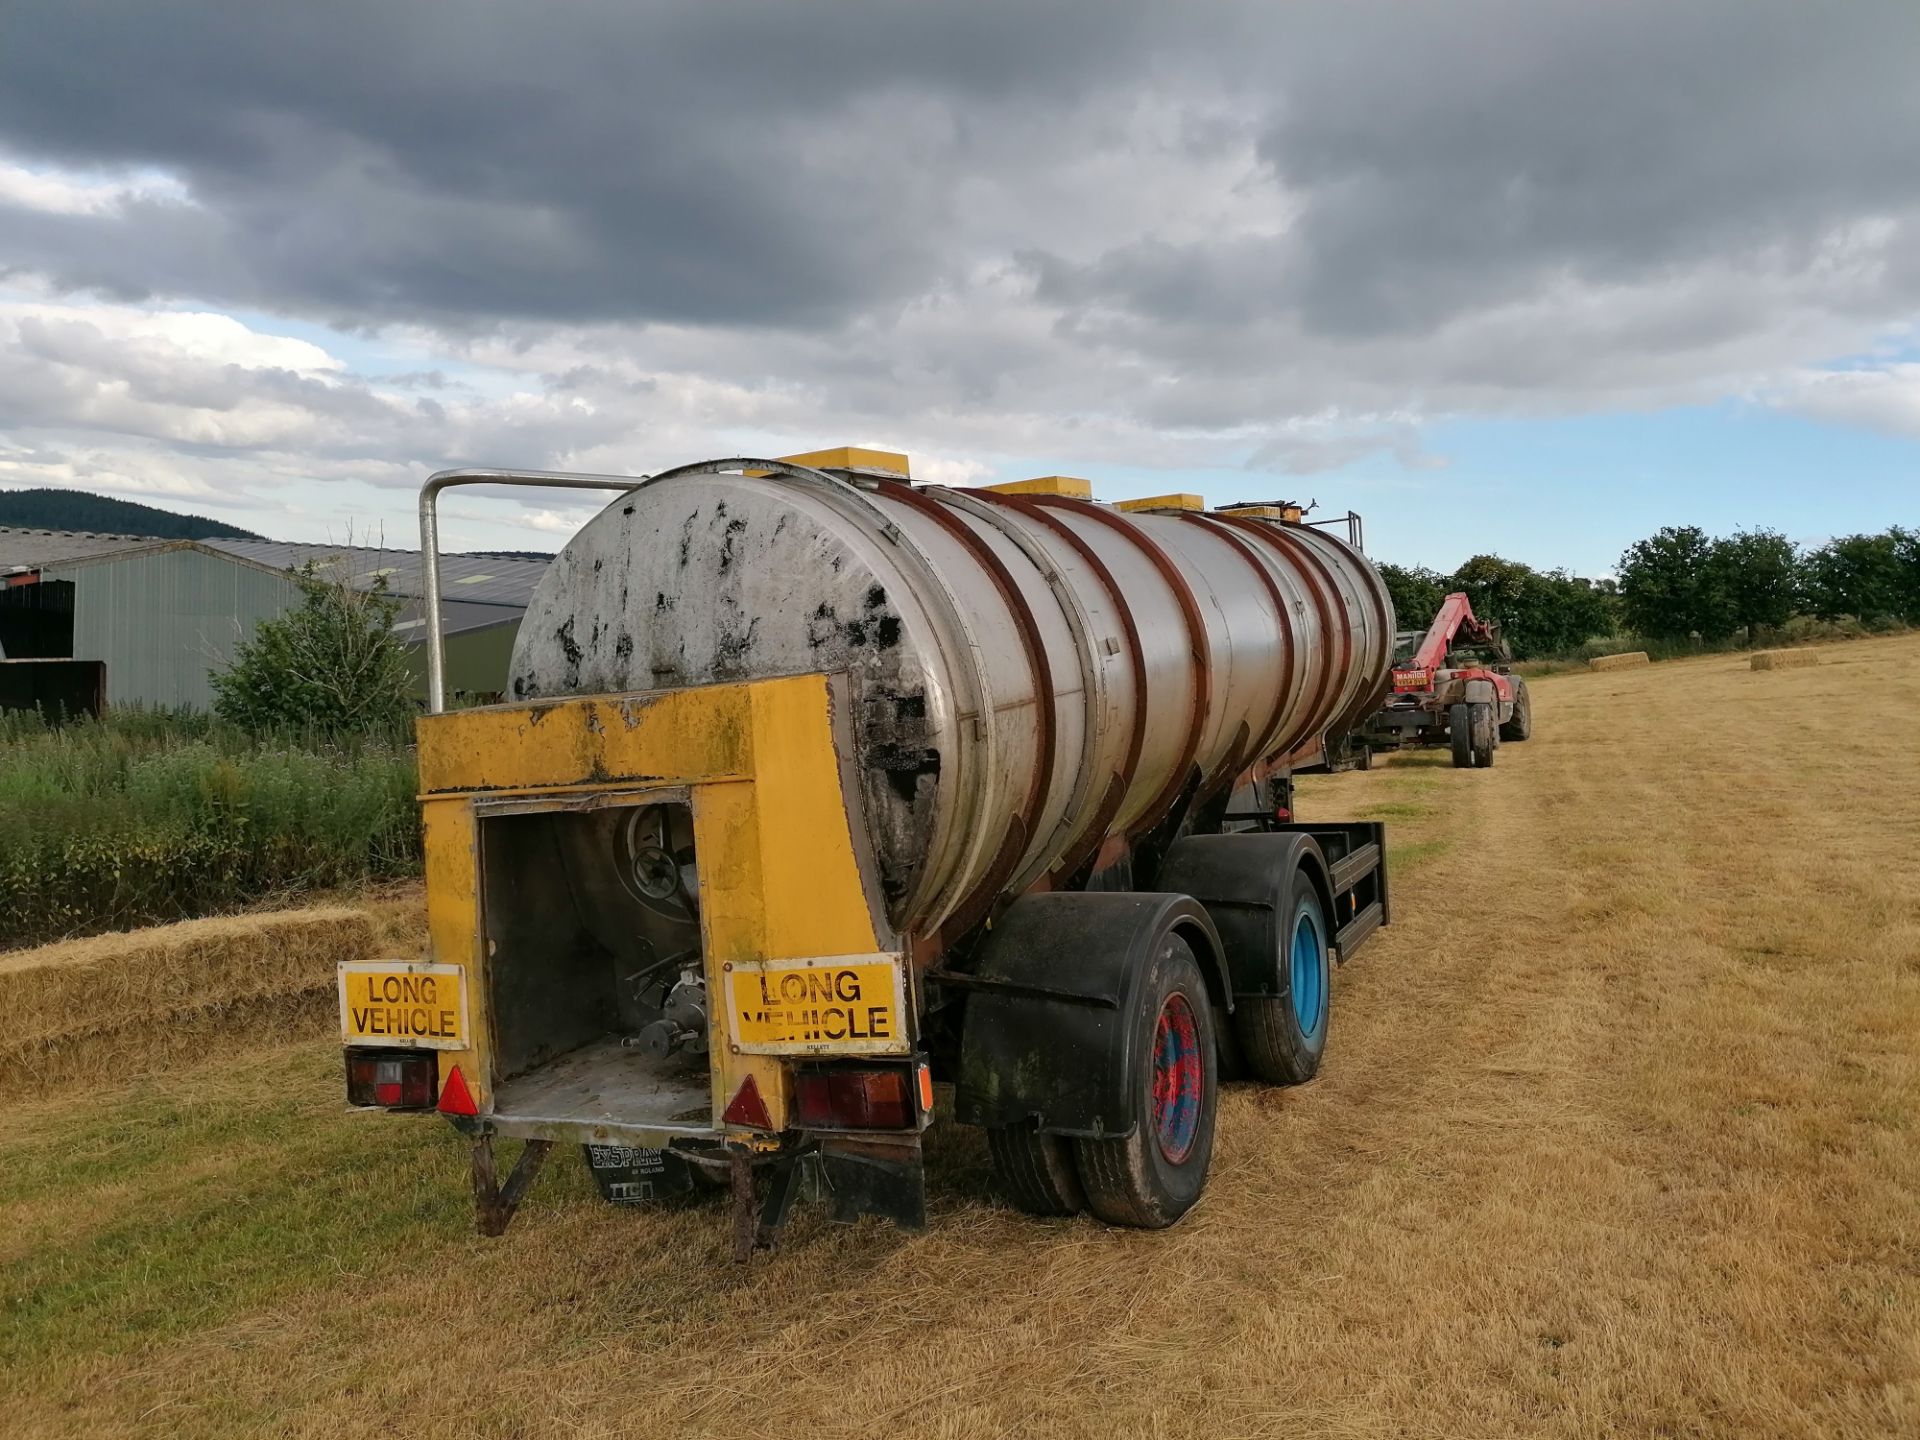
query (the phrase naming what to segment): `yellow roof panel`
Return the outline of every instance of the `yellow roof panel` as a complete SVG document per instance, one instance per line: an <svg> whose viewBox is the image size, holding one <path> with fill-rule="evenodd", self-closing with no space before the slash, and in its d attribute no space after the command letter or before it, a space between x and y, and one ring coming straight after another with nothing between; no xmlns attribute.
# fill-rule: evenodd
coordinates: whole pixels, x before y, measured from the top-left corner
<svg viewBox="0 0 1920 1440"><path fill-rule="evenodd" d="M1054 475L993 484L983 488L996 493L1023 495L1056 495L1084 499L1092 499L1092 485L1090 481L1076 477Z"/></svg>
<svg viewBox="0 0 1920 1440"><path fill-rule="evenodd" d="M1116 502L1116 508L1125 511L1141 512L1158 511L1201 511L1206 508L1202 497L1189 493L1175 493L1164 495Z"/></svg>
<svg viewBox="0 0 1920 1440"><path fill-rule="evenodd" d="M843 446L834 448L779 457L788 463L819 469L874 470L908 478L910 473L908 456L901 453L868 448Z"/></svg>

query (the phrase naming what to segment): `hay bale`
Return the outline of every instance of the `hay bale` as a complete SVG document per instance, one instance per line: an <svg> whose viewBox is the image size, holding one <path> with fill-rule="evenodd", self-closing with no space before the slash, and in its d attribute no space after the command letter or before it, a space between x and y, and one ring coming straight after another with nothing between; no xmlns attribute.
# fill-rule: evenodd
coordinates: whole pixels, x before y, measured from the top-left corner
<svg viewBox="0 0 1920 1440"><path fill-rule="evenodd" d="M1757 671L1803 667L1818 664L1821 659L1817 650L1804 647L1784 650L1756 652L1750 656L1750 670Z"/></svg>
<svg viewBox="0 0 1920 1440"><path fill-rule="evenodd" d="M1643 651L1636 651L1596 657L1588 661L1588 669L1595 671L1607 671L1645 665L1650 663L1649 655Z"/></svg>
<svg viewBox="0 0 1920 1440"><path fill-rule="evenodd" d="M204 1053L217 1046L326 1034L335 1013L335 966L338 961L372 958L376 934L372 918L359 909L329 907L202 920L105 935L0 956L0 1014L8 1018L0 1043L0 1088L37 1089L100 1076L148 1072Z"/></svg>

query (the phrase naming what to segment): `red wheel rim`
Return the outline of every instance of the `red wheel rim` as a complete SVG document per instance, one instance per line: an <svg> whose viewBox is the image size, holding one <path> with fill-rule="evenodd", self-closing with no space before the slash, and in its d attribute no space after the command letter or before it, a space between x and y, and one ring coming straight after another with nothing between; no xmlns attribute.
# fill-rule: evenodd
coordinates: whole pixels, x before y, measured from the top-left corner
<svg viewBox="0 0 1920 1440"><path fill-rule="evenodd" d="M1156 1142L1166 1159L1176 1164L1186 1160L1198 1135L1204 1076L1198 1027L1192 1008L1184 995L1177 993L1166 998L1156 1024L1152 1085L1153 1119Z"/></svg>

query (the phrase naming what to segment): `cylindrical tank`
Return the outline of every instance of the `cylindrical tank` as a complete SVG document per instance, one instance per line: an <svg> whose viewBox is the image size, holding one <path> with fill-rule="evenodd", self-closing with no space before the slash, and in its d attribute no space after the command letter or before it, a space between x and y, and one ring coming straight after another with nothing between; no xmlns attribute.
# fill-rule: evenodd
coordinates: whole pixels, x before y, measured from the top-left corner
<svg viewBox="0 0 1920 1440"><path fill-rule="evenodd" d="M835 476L773 461L721 460L666 472L614 501L571 540L548 569L522 621L510 672L514 699L671 688L816 672L849 674L865 817L893 925L917 936L972 922L994 898L1080 864L1106 837L1146 832L1187 795L1209 793L1261 762L1291 755L1354 726L1384 695L1395 629L1391 601L1375 569L1356 549L1314 528L1216 512L1133 513L1061 495L1018 495Z"/></svg>

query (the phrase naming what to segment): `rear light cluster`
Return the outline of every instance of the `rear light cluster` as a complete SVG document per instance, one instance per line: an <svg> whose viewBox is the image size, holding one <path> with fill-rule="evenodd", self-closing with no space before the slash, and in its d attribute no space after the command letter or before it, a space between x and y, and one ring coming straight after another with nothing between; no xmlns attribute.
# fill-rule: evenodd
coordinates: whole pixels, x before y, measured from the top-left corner
<svg viewBox="0 0 1920 1440"><path fill-rule="evenodd" d="M431 1109L436 1103L438 1073L437 1056L433 1051L407 1050L377 1050L356 1048L348 1050L346 1058L348 1103L353 1106L392 1109Z"/></svg>
<svg viewBox="0 0 1920 1440"><path fill-rule="evenodd" d="M933 1099L930 1071L924 1062L913 1065L873 1069L825 1069L801 1071L794 1082L795 1124L801 1129L853 1130L910 1130L919 1128L922 1117L931 1113Z"/></svg>

